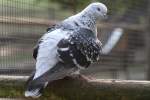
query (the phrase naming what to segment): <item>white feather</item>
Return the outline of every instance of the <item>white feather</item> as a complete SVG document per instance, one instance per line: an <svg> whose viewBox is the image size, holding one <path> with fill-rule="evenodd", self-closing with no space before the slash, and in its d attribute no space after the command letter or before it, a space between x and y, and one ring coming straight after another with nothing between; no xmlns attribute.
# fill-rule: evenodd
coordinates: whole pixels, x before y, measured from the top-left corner
<svg viewBox="0 0 150 100"><path fill-rule="evenodd" d="M35 89L37 90L29 91L25 91L25 97L28 97L37 98L41 96L41 94L39 94L39 89Z"/></svg>
<svg viewBox="0 0 150 100"><path fill-rule="evenodd" d="M67 48L58 48L62 51L65 51L69 50L69 47L65 47Z"/></svg>
<svg viewBox="0 0 150 100"><path fill-rule="evenodd" d="M42 37L43 42L41 43L40 43L37 57L36 68L36 72L34 78L35 79L37 78L53 67L59 60L57 56L57 45L59 41L67 35L67 31L65 31L61 29L58 29L56 30L46 34Z"/></svg>

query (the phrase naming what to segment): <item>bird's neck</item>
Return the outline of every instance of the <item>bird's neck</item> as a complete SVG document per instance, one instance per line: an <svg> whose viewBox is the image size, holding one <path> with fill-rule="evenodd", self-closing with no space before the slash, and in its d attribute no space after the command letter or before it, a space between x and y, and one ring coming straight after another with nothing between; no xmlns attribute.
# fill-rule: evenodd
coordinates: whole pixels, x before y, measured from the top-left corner
<svg viewBox="0 0 150 100"><path fill-rule="evenodd" d="M79 21L77 21L81 23L80 24L85 28L92 30L95 34L96 35L97 35L97 31L96 20L97 20L92 14L88 12L88 14L85 10L84 12L79 13L78 18Z"/></svg>
<svg viewBox="0 0 150 100"><path fill-rule="evenodd" d="M77 27L80 27L85 28L91 30L94 34L95 32L95 36L97 36L97 30L96 21L97 19L90 13L86 11L83 11L79 13L75 15L74 15L63 21L63 23L64 23L68 24L69 22L72 23L68 25L73 26L77 26L73 24L76 24L74 23L75 21L77 25L78 23Z"/></svg>

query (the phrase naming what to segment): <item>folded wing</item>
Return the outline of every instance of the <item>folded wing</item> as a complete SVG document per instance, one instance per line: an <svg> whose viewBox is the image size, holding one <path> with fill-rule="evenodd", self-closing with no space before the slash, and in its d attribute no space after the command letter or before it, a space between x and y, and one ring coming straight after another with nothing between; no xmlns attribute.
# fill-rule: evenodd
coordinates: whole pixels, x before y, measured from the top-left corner
<svg viewBox="0 0 150 100"><path fill-rule="evenodd" d="M97 39L93 32L89 30L84 28L80 28L80 29L75 31L69 35L69 37L63 39L59 42L57 46L58 46L58 51L57 49L60 59L65 63L71 63L76 66L82 69L82 68L86 68L87 67L93 62L98 61L100 56L101 50L101 43L96 41L98 40Z"/></svg>

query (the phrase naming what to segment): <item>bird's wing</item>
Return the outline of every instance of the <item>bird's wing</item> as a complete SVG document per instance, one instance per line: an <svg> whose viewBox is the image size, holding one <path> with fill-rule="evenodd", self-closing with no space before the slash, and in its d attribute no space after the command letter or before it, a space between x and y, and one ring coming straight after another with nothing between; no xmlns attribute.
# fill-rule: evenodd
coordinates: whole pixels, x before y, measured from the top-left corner
<svg viewBox="0 0 150 100"><path fill-rule="evenodd" d="M72 30L76 27L74 25L74 27L70 24L66 22L65 23L61 22L62 23L51 25L53 26L48 27L46 31L49 33L51 33L51 32L61 28L62 29L68 30ZM38 52L39 46L39 45L43 40L43 38L41 38L40 38L35 46L33 50L33 58L36 60ZM44 37L46 35L42 36ZM70 20L69 22L71 23ZM57 33L60 34L62 33ZM46 32L46 34L47 34L47 33Z"/></svg>
<svg viewBox="0 0 150 100"><path fill-rule="evenodd" d="M67 32L60 29L57 29L53 31L46 34L41 38L41 42L38 44L38 48L36 49L37 51L36 65L36 69L34 79L35 79L42 75L57 64L58 60L59 62L57 55L57 45L60 40L65 37Z"/></svg>
<svg viewBox="0 0 150 100"><path fill-rule="evenodd" d="M57 49L60 58L64 63L68 63L72 64L71 63L76 66L82 69L83 68L88 67L90 64L91 63L96 61L100 59L99 58L101 50L101 46L100 42L97 42L97 39L93 32L89 30L84 28L80 28L80 29L75 31L67 38L61 40L58 44L58 51Z"/></svg>
<svg viewBox="0 0 150 100"><path fill-rule="evenodd" d="M37 96L41 95L41 91L44 89L48 82L50 82L56 80L61 79L68 75L68 74L72 72L72 67L66 67L66 64L64 67L64 64L60 62L57 54L57 49L58 49L57 45L60 40L65 37L67 32L60 29L57 29L53 31L44 35L41 39L42 41L43 42L39 43L39 46L37 50L36 65L36 69L33 77L31 77L27 83L27 88L25 94L27 97L30 96Z"/></svg>
<svg viewBox="0 0 150 100"><path fill-rule="evenodd" d="M35 46L33 50L33 58L36 60L38 52L39 46L39 45L43 40L43 38L40 38ZM58 29L58 27L59 29L61 25L55 24L51 26L46 29L47 32L43 37L48 33L51 33L53 31Z"/></svg>

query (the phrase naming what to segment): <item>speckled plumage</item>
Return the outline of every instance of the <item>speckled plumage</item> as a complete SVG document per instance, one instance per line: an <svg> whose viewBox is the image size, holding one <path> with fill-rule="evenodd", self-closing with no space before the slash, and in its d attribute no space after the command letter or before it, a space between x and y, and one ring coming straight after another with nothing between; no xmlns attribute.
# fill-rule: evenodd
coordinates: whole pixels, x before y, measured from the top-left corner
<svg viewBox="0 0 150 100"><path fill-rule="evenodd" d="M92 33L92 31L87 29L81 28L78 30L72 32L74 33L70 33L72 34L67 37L69 38L63 39L58 43L58 50L59 56L64 63L71 63L76 66L79 67L83 68L87 68L90 64L99 60L101 49L101 43L98 43L96 40L97 37L96 37L94 33ZM69 48L65 50L61 48ZM73 61L75 60L76 62Z"/></svg>
<svg viewBox="0 0 150 100"><path fill-rule="evenodd" d="M96 61L99 59L101 47L101 44L97 37L97 32L96 21L100 19L103 19L107 12L107 8L104 4L100 3L96 2L98 3L93 3L86 7L84 10L77 14L72 16L57 24L49 28L46 33L42 36L35 48L33 54L33 56L36 60L36 67L35 71L33 75L29 80L25 94L26 97L32 97L36 98L40 96L42 91L47 85L48 83L53 81L56 80L61 79L74 73L84 68L88 67L91 63Z"/></svg>

